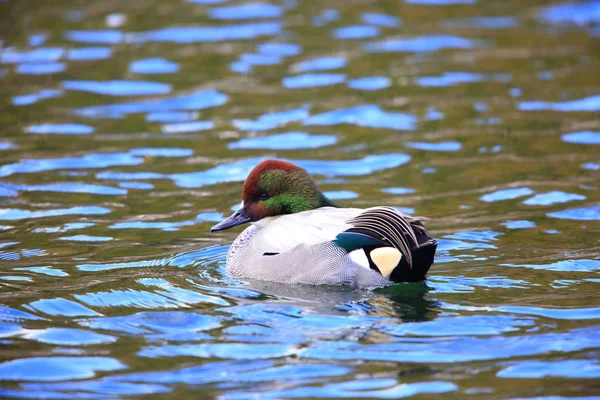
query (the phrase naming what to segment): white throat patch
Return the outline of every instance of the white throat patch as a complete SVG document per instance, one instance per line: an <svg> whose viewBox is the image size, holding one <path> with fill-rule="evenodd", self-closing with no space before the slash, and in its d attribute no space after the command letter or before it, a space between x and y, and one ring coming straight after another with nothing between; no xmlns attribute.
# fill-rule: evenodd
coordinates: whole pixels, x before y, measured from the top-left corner
<svg viewBox="0 0 600 400"><path fill-rule="evenodd" d="M258 228L261 228L265 226L269 223L280 217L278 216L272 216L270 217L266 217L258 221L252 222L252 224Z"/></svg>

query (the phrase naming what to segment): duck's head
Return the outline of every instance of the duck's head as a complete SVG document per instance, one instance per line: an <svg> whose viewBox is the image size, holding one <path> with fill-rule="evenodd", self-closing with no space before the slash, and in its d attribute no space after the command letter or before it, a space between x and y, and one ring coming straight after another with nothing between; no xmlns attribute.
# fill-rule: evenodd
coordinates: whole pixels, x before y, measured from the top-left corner
<svg viewBox="0 0 600 400"><path fill-rule="evenodd" d="M311 177L306 170L288 162L277 160L267 160L258 164L251 172L245 180L242 191L242 203L240 208L227 218L211 228L212 232L226 229L249 222L259 221L265 218L305 211L325 206L334 206L319 190Z"/></svg>

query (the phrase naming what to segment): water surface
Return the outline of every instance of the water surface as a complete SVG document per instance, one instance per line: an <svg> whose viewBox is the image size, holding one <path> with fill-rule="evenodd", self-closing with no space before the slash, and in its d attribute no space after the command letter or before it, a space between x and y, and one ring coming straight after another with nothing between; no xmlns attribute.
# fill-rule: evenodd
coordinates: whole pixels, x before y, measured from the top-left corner
<svg viewBox="0 0 600 400"><path fill-rule="evenodd" d="M297 1L167 0L129 2L0 0L0 7L0 173L0 398L199 398L349 398L598 399L600 373L600 241L600 103L599 2L456 0ZM342 206L363 207L387 204L409 213L431 217L426 226L440 242L436 262L426 283L398 285L374 291L237 281L225 272L225 252L240 230L209 234L209 228L238 205L241 183L254 165L269 156L296 162L312 173L323 191Z"/></svg>

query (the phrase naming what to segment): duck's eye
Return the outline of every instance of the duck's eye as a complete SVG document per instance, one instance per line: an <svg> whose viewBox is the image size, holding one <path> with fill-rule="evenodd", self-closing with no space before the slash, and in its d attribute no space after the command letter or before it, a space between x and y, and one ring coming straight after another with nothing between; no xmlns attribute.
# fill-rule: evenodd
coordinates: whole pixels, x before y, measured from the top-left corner
<svg viewBox="0 0 600 400"><path fill-rule="evenodd" d="M261 193L260 198L261 200L265 200L269 198L270 196L266 193Z"/></svg>

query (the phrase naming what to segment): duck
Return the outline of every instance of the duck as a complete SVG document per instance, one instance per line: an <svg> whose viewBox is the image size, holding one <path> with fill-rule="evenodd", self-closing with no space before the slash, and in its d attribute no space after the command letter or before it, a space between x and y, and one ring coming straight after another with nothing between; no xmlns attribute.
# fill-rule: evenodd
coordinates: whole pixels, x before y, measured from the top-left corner
<svg viewBox="0 0 600 400"><path fill-rule="evenodd" d="M437 241L431 237L423 223L426 218L410 216L391 206L378 206L364 209L339 207L326 197L318 188L314 180L305 169L286 161L274 159L269 159L259 163L253 168L243 184L241 205L233 214L212 227L211 232L223 231L244 224L250 224L232 243L227 253L226 268L233 278L296 284L321 285L343 285L363 289L380 287L402 282L418 282L426 280L426 275L434 261Z"/></svg>

